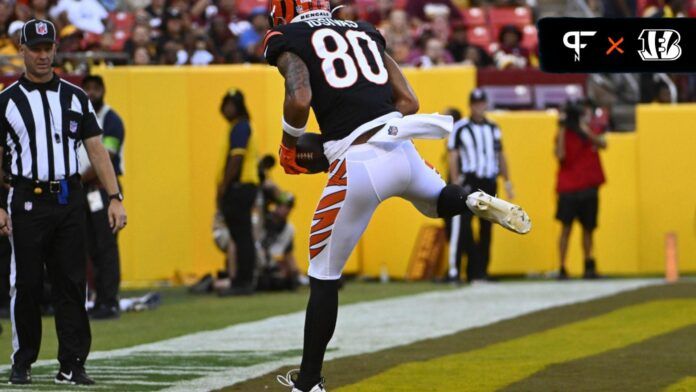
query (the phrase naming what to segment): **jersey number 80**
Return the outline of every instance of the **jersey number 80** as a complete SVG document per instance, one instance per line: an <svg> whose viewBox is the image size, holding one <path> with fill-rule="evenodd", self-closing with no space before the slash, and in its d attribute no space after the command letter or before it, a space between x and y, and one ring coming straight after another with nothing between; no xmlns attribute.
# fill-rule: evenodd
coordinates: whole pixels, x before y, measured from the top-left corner
<svg viewBox="0 0 696 392"><path fill-rule="evenodd" d="M312 36L311 42L316 54L322 61L321 66L328 84L337 89L351 87L357 80L359 71L369 82L382 85L388 81L388 74L376 43L368 34L362 31L349 30L345 32L345 37L335 30L326 28L316 31ZM373 58L378 72L374 72L367 59L366 54L360 44L360 40L365 41L370 54ZM340 61L343 65L346 74L342 76L337 75L335 64ZM331 51L326 47L327 40L332 40L336 48Z"/></svg>

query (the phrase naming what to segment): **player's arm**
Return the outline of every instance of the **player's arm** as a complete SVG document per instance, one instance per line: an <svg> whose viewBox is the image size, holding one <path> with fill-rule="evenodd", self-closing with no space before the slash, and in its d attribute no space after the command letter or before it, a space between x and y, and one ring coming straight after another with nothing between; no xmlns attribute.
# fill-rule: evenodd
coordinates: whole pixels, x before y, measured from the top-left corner
<svg viewBox="0 0 696 392"><path fill-rule="evenodd" d="M279 56L277 64L278 69L285 79L285 94L283 110L283 114L284 122L294 128L299 129L305 128L308 120L311 103L312 95L309 72L305 64L301 58L295 54L290 52L285 52ZM298 137L289 134L284 128L283 139L283 144L287 147L294 147Z"/></svg>
<svg viewBox="0 0 696 392"><path fill-rule="evenodd" d="M384 53L383 59L389 76L389 82L392 87L394 99L394 103L398 111L405 115L414 114L418 112L419 108L419 103L415 93L401 71L398 65L388 54Z"/></svg>
<svg viewBox="0 0 696 392"><path fill-rule="evenodd" d="M285 94L283 110L283 135L279 153L281 165L287 174L296 174L305 173L308 171L296 164L296 148L297 139L305 132L310 110L312 95L309 72L305 64L300 57L293 53L285 51L278 57L277 66L285 81Z"/></svg>

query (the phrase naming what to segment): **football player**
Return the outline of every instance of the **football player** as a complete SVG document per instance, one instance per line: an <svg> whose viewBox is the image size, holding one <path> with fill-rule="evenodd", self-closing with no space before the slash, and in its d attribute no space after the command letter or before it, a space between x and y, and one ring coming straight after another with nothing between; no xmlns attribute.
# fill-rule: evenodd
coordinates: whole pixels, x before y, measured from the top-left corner
<svg viewBox="0 0 696 392"><path fill-rule="evenodd" d="M286 81L282 123L283 135L279 153L281 164L287 174L300 174L308 171L296 161L296 142L305 131L311 107L317 117L324 143L324 152L330 164L327 184L316 209L310 235L310 293L305 322L303 356L299 371L278 377L279 382L297 392L325 392L321 371L325 351L335 329L338 303L338 284L344 265L378 205L385 199L397 196L410 201L419 211L430 217L447 217L461 214L467 206L479 215L518 233L526 233L532 227L527 214L519 207L480 192L467 196L461 186L446 185L437 172L421 158L410 138L444 138L452 131L452 117L436 115L413 115L420 109L417 97L395 62L385 51L385 40L379 32L368 23L333 19L328 0L271 0L270 16L273 28L266 34L264 41L265 56L269 64L277 67Z"/></svg>

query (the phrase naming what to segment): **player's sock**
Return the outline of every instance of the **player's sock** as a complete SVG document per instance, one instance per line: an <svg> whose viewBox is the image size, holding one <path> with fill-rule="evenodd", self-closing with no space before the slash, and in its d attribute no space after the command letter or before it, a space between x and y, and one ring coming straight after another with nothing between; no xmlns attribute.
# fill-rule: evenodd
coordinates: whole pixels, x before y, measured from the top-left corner
<svg viewBox="0 0 696 392"><path fill-rule="evenodd" d="M447 184L441 191L437 203L437 211L440 218L449 218L464 213L467 209L466 204L467 194L462 186L451 184Z"/></svg>
<svg viewBox="0 0 696 392"><path fill-rule="evenodd" d="M334 332L337 318L338 300L338 280L321 280L310 277L310 295L306 315L304 337L303 356L298 379L295 383L295 387L303 391L308 391L321 381L321 371L326 348Z"/></svg>

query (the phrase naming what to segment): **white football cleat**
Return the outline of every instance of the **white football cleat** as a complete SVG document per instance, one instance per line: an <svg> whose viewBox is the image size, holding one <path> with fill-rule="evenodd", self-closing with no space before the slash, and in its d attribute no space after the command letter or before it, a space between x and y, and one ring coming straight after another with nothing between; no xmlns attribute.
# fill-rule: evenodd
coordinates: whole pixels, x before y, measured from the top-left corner
<svg viewBox="0 0 696 392"><path fill-rule="evenodd" d="M294 382L293 378L296 379L296 375L299 374L299 369L293 369L288 372L285 376L277 375L277 380L281 385L292 388L292 392L302 392L301 390L294 387ZM322 380L312 388L309 392L327 392L324 386L324 381L322 377Z"/></svg>
<svg viewBox="0 0 696 392"><path fill-rule="evenodd" d="M480 190L469 195L466 202L467 206L474 214L483 219L497 223L509 230L521 234L526 234L531 230L532 224L530 219L526 212L519 206L493 196L492 196Z"/></svg>

